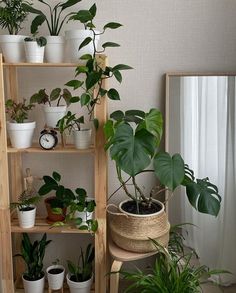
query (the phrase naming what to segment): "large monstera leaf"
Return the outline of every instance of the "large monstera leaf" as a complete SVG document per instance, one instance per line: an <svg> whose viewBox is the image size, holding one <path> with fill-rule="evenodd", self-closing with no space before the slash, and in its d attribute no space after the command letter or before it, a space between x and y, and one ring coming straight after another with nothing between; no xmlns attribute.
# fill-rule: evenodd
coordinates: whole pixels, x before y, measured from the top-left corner
<svg viewBox="0 0 236 293"><path fill-rule="evenodd" d="M221 198L219 194L218 193L218 189L216 186L209 182L208 178L204 178L206 179L199 179L195 180L198 182L189 182L186 186L186 191L190 204L197 210L202 213L211 214L209 215L217 216L219 212L220 208Z"/></svg>
<svg viewBox="0 0 236 293"><path fill-rule="evenodd" d="M170 189L173 190L183 182L185 174L185 171L184 162L182 158L179 154L176 154L171 157L167 152L160 152L155 156L154 161L154 168L156 176L158 177L161 183L162 184L166 186Z"/></svg>
<svg viewBox="0 0 236 293"><path fill-rule="evenodd" d="M111 158L115 160L118 166L125 172L131 176L134 176L138 173L146 168L150 163L155 151L155 137L145 129L141 129L140 131L134 132L131 126L127 124L120 124L117 128L111 142L111 147L110 151L111 155Z"/></svg>

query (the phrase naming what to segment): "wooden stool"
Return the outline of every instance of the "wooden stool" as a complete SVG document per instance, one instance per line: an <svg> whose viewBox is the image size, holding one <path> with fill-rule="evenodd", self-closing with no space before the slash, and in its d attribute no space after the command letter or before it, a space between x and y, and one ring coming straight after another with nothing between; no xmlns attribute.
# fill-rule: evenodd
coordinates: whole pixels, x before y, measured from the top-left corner
<svg viewBox="0 0 236 293"><path fill-rule="evenodd" d="M110 254L113 258L114 259L111 266L111 272L116 272L120 270L123 263L124 262L132 261L137 260L143 259L150 256L154 255L158 253L158 251L155 251L146 253L142 253L130 252L118 247L110 238L109 240L109 250ZM110 293L118 293L119 285L119 273L113 273L115 274L110 274Z"/></svg>
<svg viewBox="0 0 236 293"><path fill-rule="evenodd" d="M48 288L48 293L53 293L51 292L55 291L63 293L64 292L63 287L61 289L57 290L53 290L50 288Z"/></svg>

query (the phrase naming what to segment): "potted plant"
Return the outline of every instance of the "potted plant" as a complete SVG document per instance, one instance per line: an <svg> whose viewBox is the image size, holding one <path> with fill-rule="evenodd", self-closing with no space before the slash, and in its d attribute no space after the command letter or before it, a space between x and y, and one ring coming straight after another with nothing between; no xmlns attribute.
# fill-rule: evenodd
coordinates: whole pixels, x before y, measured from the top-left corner
<svg viewBox="0 0 236 293"><path fill-rule="evenodd" d="M48 235L44 234L40 241L36 240L32 244L27 233L23 233L23 238L21 244L21 254L17 254L16 256L21 256L24 261L27 268L26 272L22 276L24 287L25 293L44 293L44 285L45 275L43 271L43 261L45 253L46 248L51 241L52 240L47 240L47 236Z"/></svg>
<svg viewBox="0 0 236 293"><path fill-rule="evenodd" d="M4 58L4 61L11 63L24 62L25 60L23 41L25 37L18 34L22 27L21 26L27 17L28 13L25 9L24 4L29 2L22 0L11 0L13 1L6 0L1 1L0 14L0 27L3 29L7 29L9 34L7 35L0 35L0 43Z"/></svg>
<svg viewBox="0 0 236 293"><path fill-rule="evenodd" d="M32 143L33 136L34 130L36 126L36 122L35 121L31 122L27 120L28 118L28 112L35 106L31 104L31 103L27 105L26 103L26 99L25 99L21 102L18 103L12 100L13 99L8 99L5 104L6 110L6 112L9 116L11 120L7 122L7 130L10 137L10 139L12 147L20 149L23 148L27 148L31 147Z"/></svg>
<svg viewBox="0 0 236 293"><path fill-rule="evenodd" d="M44 105L43 109L44 111L46 123L47 127L56 128L57 123L66 113L67 107L68 105L69 107L72 96L69 90L68 89L54 88L49 95L46 93L46 89L41 89L36 93L32 95L30 99L30 103L34 104L35 103ZM63 99L66 105L62 105L60 104L62 100ZM52 104L56 102L55 106Z"/></svg>
<svg viewBox="0 0 236 293"><path fill-rule="evenodd" d="M36 37L35 35L32 37L28 37L24 39L25 43L24 42L25 48L26 61L30 63L43 63L44 57L44 50L47 43L47 42L46 38L42 37Z"/></svg>
<svg viewBox="0 0 236 293"><path fill-rule="evenodd" d="M82 129L80 125L84 123L84 116L76 117L76 114L72 114L71 111L68 111L67 114L58 121L57 126L61 135L62 139L62 143L63 147L65 145L64 138L64 134L67 129L69 133L70 134L73 130L75 148L79 149L84 149L88 148L91 144L92 132L92 130L87 128Z"/></svg>
<svg viewBox="0 0 236 293"><path fill-rule="evenodd" d="M40 197L32 194L27 190L24 190L19 197L19 201L17 202L13 202L10 204L10 208L13 209L17 209L17 213L19 222L19 226L22 228L30 228L34 227L35 223L36 209L36 205L41 199Z"/></svg>
<svg viewBox="0 0 236 293"><path fill-rule="evenodd" d="M111 47L119 47L119 44L112 42L106 42L102 44L102 51L97 50L96 44L98 35L103 35L108 29L116 29L122 26L120 23L110 22L104 25L102 32L98 33L95 29L96 27L94 20L97 10L96 3L88 10L81 10L71 15L70 20L78 21L85 26L86 29L90 32L90 36L85 38L80 45L77 45L76 50L79 55L75 58L77 63L79 58L81 61L85 61L85 65L80 65L75 68L75 79L68 81L66 85L73 88L74 90L79 88L83 90L79 98L78 96L76 101L80 101L81 105L82 106L87 108L90 119L93 119L95 105L100 104L101 99L107 95L110 100L119 100L120 96L118 92L114 87L107 90L104 89L104 81L114 77L120 84L122 81L122 76L121 71L133 68L124 64L118 64L115 66L101 66L101 60L102 56L96 55L100 53L105 53L106 48ZM96 128L99 126L95 116L94 123ZM93 48L91 52L86 48L89 44ZM85 74L85 80L83 79Z"/></svg>
<svg viewBox="0 0 236 293"><path fill-rule="evenodd" d="M43 176L43 179L44 183L40 188L38 192L40 196L42 196L46 195L51 192L55 192L55 195L45 199L45 203L48 214L47 221L49 223L61 222L65 220L66 213L66 209L69 205L71 201L75 199L74 193L69 188L65 188L64 186L60 184L61 179L61 175L57 172L54 171L52 174L52 177L47 175Z"/></svg>
<svg viewBox="0 0 236 293"><path fill-rule="evenodd" d="M163 126L163 121L161 113L156 109L151 109L148 113L138 110L130 110L125 112L119 111L112 113L104 128L107 139L106 150L110 149L111 158L115 161L118 179L128 199L120 203L118 213L108 208L110 229L113 240L117 245L127 250L143 252L156 249L147 237L152 238L164 246L168 244L169 225L163 204L155 199L155 197L166 191L172 193L179 186L184 186L190 203L197 211L217 216L219 211L221 199L217 187L210 182L208 178L200 179L195 180L193 171L186 165L180 155L176 154L171 157L168 153L159 150L159 144L161 139ZM137 178L146 172L153 172L160 183L160 186L151 190L148 196L138 184ZM152 162L154 169L147 169ZM128 175L128 179L124 179L124 174Z"/></svg>
<svg viewBox="0 0 236 293"><path fill-rule="evenodd" d="M40 10L36 9L30 5L25 4L25 9L29 12L36 15L32 22L31 27L31 33L33 34L38 31L38 27L45 23L46 23L48 30L50 35L46 37L47 41L45 52L47 62L55 63L59 63L64 61L64 37L59 35L62 28L65 22L68 18L71 13L64 13L67 9L75 5L82 0L78 0L70 1L72 0L67 0L65 3L59 2L53 5L45 1L38 1L45 5L48 10L50 17L46 17L48 16Z"/></svg>
<svg viewBox="0 0 236 293"><path fill-rule="evenodd" d="M81 247L81 253L77 264L72 263L74 262L68 261L67 260L68 266L69 273L66 275L67 283L70 289L70 293L90 293L92 283L93 279L93 264L95 253L94 247L90 244L87 247L85 254L82 249Z"/></svg>
<svg viewBox="0 0 236 293"><path fill-rule="evenodd" d="M51 290L60 290L63 286L64 279L65 273L65 267L59 264L59 259L57 259L53 264L46 269L47 277L48 281L48 285Z"/></svg>

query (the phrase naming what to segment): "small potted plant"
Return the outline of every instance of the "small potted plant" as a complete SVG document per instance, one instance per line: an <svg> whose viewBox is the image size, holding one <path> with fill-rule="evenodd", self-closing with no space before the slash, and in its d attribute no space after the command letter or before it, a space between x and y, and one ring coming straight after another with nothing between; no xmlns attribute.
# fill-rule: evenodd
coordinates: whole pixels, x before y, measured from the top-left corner
<svg viewBox="0 0 236 293"><path fill-rule="evenodd" d="M44 234L40 241L36 240L32 244L27 233L23 233L23 238L21 244L21 254L17 254L16 256L21 256L24 261L27 268L26 272L22 276L24 287L25 293L43 293L44 291L45 275L43 271L43 261L45 253L46 248L51 241L52 240L47 240L47 236L48 235Z"/></svg>
<svg viewBox="0 0 236 293"><path fill-rule="evenodd" d="M26 99L25 99L21 102L18 103L12 100L13 99L8 99L5 104L6 110L6 112L9 116L11 120L7 122L7 130L10 137L10 139L12 147L20 149L23 148L27 148L31 147L32 143L33 136L34 130L36 126L36 122L35 121L31 122L27 120L28 118L28 112L35 106L31 104L31 103L27 105L26 103Z"/></svg>
<svg viewBox="0 0 236 293"><path fill-rule="evenodd" d="M44 23L46 23L48 30L50 35L46 37L47 41L45 52L47 62L55 63L59 63L64 61L64 37L59 35L63 26L71 13L64 13L67 9L75 5L82 0L76 0L72 1L68 0L64 2L56 2L56 4L52 5L50 3L43 1L39 1L47 7L49 14L49 18L45 13L40 10L36 9L30 5L25 4L25 9L29 12L36 15L32 22L31 27L31 33L33 34L38 31L39 26L40 26Z"/></svg>
<svg viewBox="0 0 236 293"><path fill-rule="evenodd" d="M81 124L84 124L84 116L76 117L76 114L72 114L71 111L68 111L67 114L58 121L57 126L60 132L62 138L62 142L63 146L65 145L64 140L64 134L67 129L69 133L70 134L73 130L75 148L79 149L84 149L88 148L91 144L92 132L92 130L87 128L81 128Z"/></svg>
<svg viewBox="0 0 236 293"><path fill-rule="evenodd" d="M41 89L36 93L31 96L30 101L33 105L35 103L44 105L43 109L45 114L45 118L47 127L56 128L57 123L66 113L67 107L68 105L69 107L72 96L69 90L65 88L64 89L58 88L54 88L49 95L46 93L46 89ZM62 105L60 104L63 99L66 105ZM55 106L52 104L56 102Z"/></svg>
<svg viewBox="0 0 236 293"><path fill-rule="evenodd" d="M17 213L19 222L19 226L22 228L30 228L34 227L35 223L36 211L36 204L41 200L40 196L38 196L34 195L27 190L24 190L19 197L19 201L17 202L12 202L10 205L11 209L17 209Z"/></svg>
<svg viewBox="0 0 236 293"><path fill-rule="evenodd" d="M44 57L44 50L47 42L46 38L42 37L36 37L34 34L33 37L28 37L24 39L25 43L25 49L26 61L30 63L43 63Z"/></svg>
<svg viewBox="0 0 236 293"><path fill-rule="evenodd" d="M169 225L163 204L154 198L166 192L171 195L177 186L184 186L190 203L194 208L200 212L212 215L217 216L220 208L221 198L218 192L218 188L210 182L208 178L200 179L195 179L194 174L184 162L181 156L178 154L171 156L167 153L159 150L159 146L162 134L163 124L162 114L156 109L151 109L148 113L138 110L130 110L125 112L119 111L112 113L104 128L107 139L106 150L110 149L110 154L116 165L117 174L121 187L127 196L129 200L122 201L115 212L108 208L110 229L113 240L117 245L127 250L139 252L146 252L154 250L155 248L148 238L152 238L163 246L167 245L169 237ZM147 195L144 190L138 183L138 177L149 172L154 173L161 185L154 188ZM152 163L154 168L147 169ZM129 176L125 180L124 175Z"/></svg>
<svg viewBox="0 0 236 293"><path fill-rule="evenodd" d="M14 63L20 62L24 62L25 58L23 42L25 36L18 35L18 34L22 27L21 25L25 20L28 14L28 13L25 9L24 5L26 2L30 6L29 2L22 0L11 0L13 1L6 0L1 1L0 14L0 27L3 29L7 29L9 33L8 35L0 35L0 44L3 54L5 62Z"/></svg>
<svg viewBox="0 0 236 293"><path fill-rule="evenodd" d="M66 209L69 205L71 201L75 199L74 193L69 188L65 188L64 186L60 184L61 179L61 175L57 172L54 171L52 174L52 177L47 175L43 176L43 179L44 183L40 188L38 192L40 196L44 196L53 191L55 195L45 199L45 203L48 214L47 221L49 223L61 222L65 220L66 214Z"/></svg>
<svg viewBox="0 0 236 293"><path fill-rule="evenodd" d="M59 259L55 259L57 260L50 266L46 269L47 277L48 281L48 285L51 290L60 290L63 286L64 279L65 273L65 267L59 264Z"/></svg>
<svg viewBox="0 0 236 293"><path fill-rule="evenodd" d="M79 259L78 264L74 264L74 263L70 261L66 262L68 263L68 268L69 272L66 277L67 281L67 283L70 289L70 293L90 293L91 287L93 280L93 264L95 253L94 246L93 248L91 244L88 244L85 254L82 249L81 247L81 253Z"/></svg>

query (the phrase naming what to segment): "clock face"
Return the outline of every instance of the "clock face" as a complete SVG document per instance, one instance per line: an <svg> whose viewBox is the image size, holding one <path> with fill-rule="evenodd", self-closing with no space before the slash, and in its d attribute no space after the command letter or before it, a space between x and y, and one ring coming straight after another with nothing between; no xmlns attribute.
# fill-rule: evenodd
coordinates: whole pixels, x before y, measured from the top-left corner
<svg viewBox="0 0 236 293"><path fill-rule="evenodd" d="M40 136L39 141L40 146L44 149L48 149L47 150L51 149L55 147L57 143L57 137L54 135L50 133L44 133Z"/></svg>

